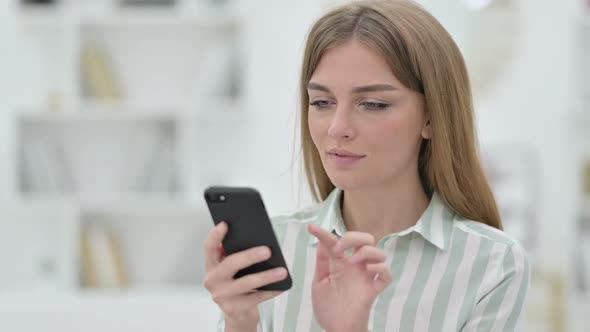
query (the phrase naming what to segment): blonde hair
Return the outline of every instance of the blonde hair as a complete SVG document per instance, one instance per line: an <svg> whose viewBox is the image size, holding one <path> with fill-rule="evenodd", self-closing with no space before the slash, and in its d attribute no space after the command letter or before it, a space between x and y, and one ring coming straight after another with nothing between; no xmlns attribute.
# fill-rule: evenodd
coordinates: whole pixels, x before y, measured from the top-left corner
<svg viewBox="0 0 590 332"><path fill-rule="evenodd" d="M481 222L501 230L502 224L496 203L479 158L474 124L473 107L469 80L464 60L457 46L450 35L438 21L418 4L407 0L368 0L353 2L336 8L321 17L312 27L307 38L301 72L300 89L300 129L304 166L309 186L316 201L323 201L335 187L328 177L322 165L320 156L312 141L307 122L308 100L307 85L323 54L329 49L337 47L352 39L358 40L380 52L388 63L397 79L408 88L424 95L425 109L430 115L432 137L423 141L420 150L418 166L421 181L426 194L437 192L446 205L464 218Z"/></svg>

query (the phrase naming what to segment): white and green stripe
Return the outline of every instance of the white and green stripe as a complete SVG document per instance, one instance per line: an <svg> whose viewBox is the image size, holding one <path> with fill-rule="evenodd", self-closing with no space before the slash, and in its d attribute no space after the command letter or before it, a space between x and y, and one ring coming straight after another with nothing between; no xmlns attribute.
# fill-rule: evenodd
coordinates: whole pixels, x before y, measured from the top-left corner
<svg viewBox="0 0 590 332"><path fill-rule="evenodd" d="M368 329L375 331L515 331L523 314L523 308L530 281L530 267L525 253L521 246L504 233L481 223L464 219L452 212L435 193L426 211L414 226L401 232L384 237L377 245L387 252L387 261L395 280L376 300L371 311ZM293 280L292 289L262 305L259 331L271 332L286 331L322 331L314 317L311 299L311 285L314 275L317 240L306 231L306 224L313 223L341 235L346 231L342 219L340 207L341 190L335 189L324 202L304 211L273 218L274 227ZM223 319L220 319L219 330L223 330Z"/></svg>

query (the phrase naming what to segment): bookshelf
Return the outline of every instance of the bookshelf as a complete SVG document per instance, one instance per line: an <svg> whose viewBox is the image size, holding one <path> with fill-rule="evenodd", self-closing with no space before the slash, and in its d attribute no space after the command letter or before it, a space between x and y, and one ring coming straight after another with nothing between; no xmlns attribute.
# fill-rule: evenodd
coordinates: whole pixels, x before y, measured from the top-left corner
<svg viewBox="0 0 590 332"><path fill-rule="evenodd" d="M29 90L15 98L15 107L1 116L7 119L9 140L2 143L11 160L6 177L12 179L2 193L5 198L0 210L9 217L2 220L0 234L15 234L11 239L7 236L8 250L21 250L20 242L28 243L19 264L8 260L20 268L0 278L0 291L15 290L24 297L42 290L70 294L72 301L110 303L122 297L133 303L139 298L194 304L178 290L199 290L203 275L202 243L211 223L200 193L208 184L230 182L232 165L226 167L229 155L239 153L228 144L233 138L225 133L239 134L245 119L242 83L245 61L241 56L245 23L239 9L230 1L173 1L171 5L122 7L119 0L59 1L51 5L23 5L19 0L12 0L18 37L28 50L23 61L27 68L23 74L30 80ZM91 260L97 269L107 267L125 271L125 283L108 273L111 279L98 287L88 287L88 257L85 253L87 241L95 241L89 252L103 252ZM117 246L113 246L108 234L115 235ZM95 229L109 230L103 234ZM120 265L113 267L113 259Z"/></svg>

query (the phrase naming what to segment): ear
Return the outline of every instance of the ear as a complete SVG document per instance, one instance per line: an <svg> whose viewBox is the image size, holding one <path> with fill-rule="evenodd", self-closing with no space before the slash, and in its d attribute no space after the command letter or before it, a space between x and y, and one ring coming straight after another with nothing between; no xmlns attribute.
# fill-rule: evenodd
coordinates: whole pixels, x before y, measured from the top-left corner
<svg viewBox="0 0 590 332"><path fill-rule="evenodd" d="M425 139L430 139L432 136L432 131L431 122L430 113L426 113L426 120L423 127L421 132L421 136Z"/></svg>

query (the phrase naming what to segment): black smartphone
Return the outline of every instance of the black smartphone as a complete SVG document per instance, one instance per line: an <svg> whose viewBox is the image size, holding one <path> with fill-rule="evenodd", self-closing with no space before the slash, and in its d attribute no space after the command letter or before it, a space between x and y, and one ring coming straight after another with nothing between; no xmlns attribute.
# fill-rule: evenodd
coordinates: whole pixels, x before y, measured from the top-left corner
<svg viewBox="0 0 590 332"><path fill-rule="evenodd" d="M249 187L235 187L213 186L205 189L204 196L215 226L222 221L228 223L228 232L223 241L223 245L226 255L228 255L257 246L268 246L272 254L270 259L250 266L239 271L234 278L283 266L288 272L287 278L258 288L258 290L289 290L292 285L292 280L261 196L257 190Z"/></svg>

